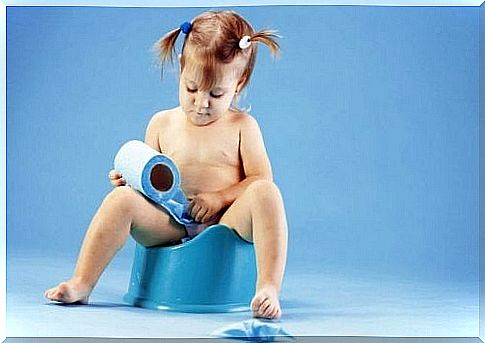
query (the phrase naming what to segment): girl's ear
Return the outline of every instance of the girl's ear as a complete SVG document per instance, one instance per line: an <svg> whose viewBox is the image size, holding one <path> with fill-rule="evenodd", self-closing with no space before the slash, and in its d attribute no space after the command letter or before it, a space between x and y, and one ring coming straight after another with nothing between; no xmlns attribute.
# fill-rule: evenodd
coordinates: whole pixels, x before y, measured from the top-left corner
<svg viewBox="0 0 485 343"><path fill-rule="evenodd" d="M179 74L181 74L181 62L182 54L178 54L178 62L179 70Z"/></svg>
<svg viewBox="0 0 485 343"><path fill-rule="evenodd" d="M246 80L246 76L244 74L239 81L236 87L236 93L240 93L242 87Z"/></svg>

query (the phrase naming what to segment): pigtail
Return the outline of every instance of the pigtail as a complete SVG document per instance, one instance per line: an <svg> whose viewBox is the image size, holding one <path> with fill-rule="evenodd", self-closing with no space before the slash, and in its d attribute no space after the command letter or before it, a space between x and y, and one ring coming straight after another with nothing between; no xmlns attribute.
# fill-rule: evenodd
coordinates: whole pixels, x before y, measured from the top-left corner
<svg viewBox="0 0 485 343"><path fill-rule="evenodd" d="M173 57L175 53L175 43L181 31L181 27L171 31L157 41L153 46L153 50L157 57L158 66L160 67L161 71L161 75L163 75L163 67L165 63L169 60L172 65L173 63Z"/></svg>
<svg viewBox="0 0 485 343"><path fill-rule="evenodd" d="M278 38L281 38L281 36L277 35L277 31L265 29L255 33L250 37L251 42L257 42L265 44L269 48L271 53L273 57L277 57L279 55L280 51L280 47L277 41Z"/></svg>

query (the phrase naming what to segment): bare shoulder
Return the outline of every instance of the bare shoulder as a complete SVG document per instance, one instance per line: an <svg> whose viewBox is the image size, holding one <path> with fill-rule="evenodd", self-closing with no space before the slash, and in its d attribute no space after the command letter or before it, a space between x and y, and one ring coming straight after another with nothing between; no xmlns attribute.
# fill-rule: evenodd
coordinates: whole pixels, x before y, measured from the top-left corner
<svg viewBox="0 0 485 343"><path fill-rule="evenodd" d="M158 127L161 125L166 126L175 120L179 114L181 108L177 107L172 109L162 110L160 111L155 113L150 120L149 126L153 126Z"/></svg>
<svg viewBox="0 0 485 343"><path fill-rule="evenodd" d="M154 114L151 118L148 124L145 135L145 143L147 144L156 150L161 152L163 143L161 140L163 135L170 130L176 120L175 119L178 114L177 108L172 109L160 111Z"/></svg>
<svg viewBox="0 0 485 343"><path fill-rule="evenodd" d="M256 119L253 116L246 112L240 111L234 111L230 113L232 113L231 120L238 126L240 130L244 131L248 130L252 131L255 130L259 131L259 126Z"/></svg>

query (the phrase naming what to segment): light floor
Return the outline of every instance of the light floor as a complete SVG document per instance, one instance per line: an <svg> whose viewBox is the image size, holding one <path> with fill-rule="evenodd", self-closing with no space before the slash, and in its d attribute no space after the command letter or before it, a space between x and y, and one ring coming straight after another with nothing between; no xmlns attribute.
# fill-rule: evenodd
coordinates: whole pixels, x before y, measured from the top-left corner
<svg viewBox="0 0 485 343"><path fill-rule="evenodd" d="M478 337L478 285L405 282L401 280L366 277L357 277L334 272L316 273L289 266L287 272L281 298L284 315L278 324L294 336L383 336L392 337L401 336L424 337ZM116 257L106 271L92 295L88 306L79 305L69 306L50 304L43 297L43 290L70 276L74 263L72 258L64 259L44 257L28 258L8 255L7 264L7 337L121 337L134 338L173 337L210 337L211 332L224 326L252 318L249 312L222 314L193 314L157 311L131 307L123 303L122 298L127 289L131 268L131 259Z"/></svg>

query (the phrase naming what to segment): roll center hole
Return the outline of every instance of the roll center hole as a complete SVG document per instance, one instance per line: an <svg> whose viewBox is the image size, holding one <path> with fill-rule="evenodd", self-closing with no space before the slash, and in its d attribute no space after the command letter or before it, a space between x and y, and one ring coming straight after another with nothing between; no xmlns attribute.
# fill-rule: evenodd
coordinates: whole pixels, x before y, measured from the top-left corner
<svg viewBox="0 0 485 343"><path fill-rule="evenodd" d="M173 183L173 175L169 167L162 165L158 164L153 167L151 171L150 178L151 183L156 190L163 192L168 191L172 187Z"/></svg>

